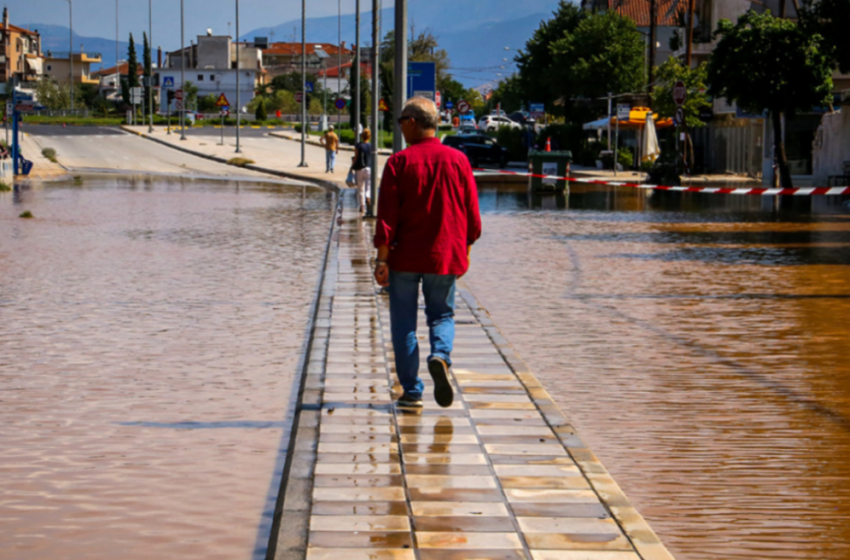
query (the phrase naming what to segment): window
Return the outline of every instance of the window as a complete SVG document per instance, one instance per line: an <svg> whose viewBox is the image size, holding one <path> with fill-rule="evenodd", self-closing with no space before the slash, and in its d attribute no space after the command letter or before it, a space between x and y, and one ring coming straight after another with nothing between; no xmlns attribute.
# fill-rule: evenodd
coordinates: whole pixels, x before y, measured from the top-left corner
<svg viewBox="0 0 850 560"><path fill-rule="evenodd" d="M49 71L52 71L52 65L48 64L46 68L48 72Z"/></svg>
<svg viewBox="0 0 850 560"><path fill-rule="evenodd" d="M210 75L209 77L209 81L215 81L215 75Z"/></svg>
<svg viewBox="0 0 850 560"><path fill-rule="evenodd" d="M204 81L204 76L201 74L199 74L197 79L198 79L199 83L201 81Z"/></svg>

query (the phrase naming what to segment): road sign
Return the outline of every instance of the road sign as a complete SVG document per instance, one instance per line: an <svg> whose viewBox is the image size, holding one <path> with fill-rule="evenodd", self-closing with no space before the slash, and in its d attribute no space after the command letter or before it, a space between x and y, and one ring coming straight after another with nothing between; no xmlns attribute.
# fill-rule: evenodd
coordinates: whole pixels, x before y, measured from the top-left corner
<svg viewBox="0 0 850 560"><path fill-rule="evenodd" d="M229 113L229 105L222 105L224 106L219 106L220 108L221 113L224 114Z"/></svg>
<svg viewBox="0 0 850 560"><path fill-rule="evenodd" d="M457 105L459 113L464 114L468 113L470 109L470 108L469 104L464 100L460 100Z"/></svg>
<svg viewBox="0 0 850 560"><path fill-rule="evenodd" d="M434 100L437 107L438 108L440 108L442 104L441 93L442 92L436 91L435 94L435 98Z"/></svg>
<svg viewBox="0 0 850 560"><path fill-rule="evenodd" d="M182 100L176 100L175 103L175 109L179 111L180 110L182 110L183 106Z"/></svg>
<svg viewBox="0 0 850 560"><path fill-rule="evenodd" d="M385 100L386 99L381 98L379 101L379 110L384 112L388 112L389 108Z"/></svg>
<svg viewBox="0 0 850 560"><path fill-rule="evenodd" d="M445 105L446 109L447 109L451 110L454 106L453 102L449 100L450 101L446 101Z"/></svg>
<svg viewBox="0 0 850 560"><path fill-rule="evenodd" d="M295 99L297 103L301 104L303 100L303 92L299 92L301 91L295 93Z"/></svg>
<svg viewBox="0 0 850 560"><path fill-rule="evenodd" d="M347 104L345 99L339 98L341 99L337 99L335 103L335 107L340 110L341 110L345 108Z"/></svg>
<svg viewBox="0 0 850 560"><path fill-rule="evenodd" d="M682 107L678 107L676 110L674 117L674 120L677 126L682 125L685 123L685 117L684 110Z"/></svg>
<svg viewBox="0 0 850 560"><path fill-rule="evenodd" d="M183 99L183 90L181 89L177 89L179 90L175 90L174 95L175 100L180 101Z"/></svg>
<svg viewBox="0 0 850 560"><path fill-rule="evenodd" d="M408 65L408 82L407 86L408 98L413 97L424 97L436 101L436 64L433 62L410 62Z"/></svg>
<svg viewBox="0 0 850 560"><path fill-rule="evenodd" d="M305 89L307 93L313 93L314 89L314 82L306 82L306 84Z"/></svg>
<svg viewBox="0 0 850 560"><path fill-rule="evenodd" d="M221 107L226 107L230 105L230 104L226 97L224 93L221 93L217 101L216 102L216 106Z"/></svg>
<svg viewBox="0 0 850 560"><path fill-rule="evenodd" d="M19 102L17 103L19 104L15 105L14 110L19 112L26 111L31 111L34 107L34 105L30 102Z"/></svg>
<svg viewBox="0 0 850 560"><path fill-rule="evenodd" d="M164 77L163 78L162 87L168 88L169 87L174 87L174 77L166 76Z"/></svg>
<svg viewBox="0 0 850 560"><path fill-rule="evenodd" d="M131 102L134 105L141 104L143 98L144 92L144 88L140 87L132 87L130 92Z"/></svg>
<svg viewBox="0 0 850 560"><path fill-rule="evenodd" d="M627 104L617 104L617 117L618 121L625 121L629 120L630 116L630 106Z"/></svg>
<svg viewBox="0 0 850 560"><path fill-rule="evenodd" d="M545 108L544 104L534 103L529 105L529 112L531 117L537 119L545 117Z"/></svg>
<svg viewBox="0 0 850 560"><path fill-rule="evenodd" d="M14 109L14 106L12 101L11 100L7 100L5 105L6 109L6 114L8 115L12 113Z"/></svg>
<svg viewBox="0 0 850 560"><path fill-rule="evenodd" d="M673 99L675 103L679 106L683 105L687 97L687 89L683 81L677 81L673 89Z"/></svg>

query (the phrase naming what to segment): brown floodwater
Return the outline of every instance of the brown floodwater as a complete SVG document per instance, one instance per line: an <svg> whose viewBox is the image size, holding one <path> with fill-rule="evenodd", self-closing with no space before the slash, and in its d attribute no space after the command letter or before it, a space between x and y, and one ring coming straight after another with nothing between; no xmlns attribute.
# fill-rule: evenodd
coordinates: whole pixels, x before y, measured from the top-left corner
<svg viewBox="0 0 850 560"><path fill-rule="evenodd" d="M574 186L570 196L530 197L522 188L481 188L485 234L473 250L468 284L607 468L678 560L786 558L844 560L850 557L850 369L847 350L850 327L850 198L791 199L670 193Z"/></svg>
<svg viewBox="0 0 850 560"><path fill-rule="evenodd" d="M0 195L0 558L17 560L54 558L121 559L181 558L226 559L263 558L285 454L305 330L327 240L332 201L324 190L247 182L87 177L79 184L56 184ZM17 216L27 209L36 217L27 221Z"/></svg>

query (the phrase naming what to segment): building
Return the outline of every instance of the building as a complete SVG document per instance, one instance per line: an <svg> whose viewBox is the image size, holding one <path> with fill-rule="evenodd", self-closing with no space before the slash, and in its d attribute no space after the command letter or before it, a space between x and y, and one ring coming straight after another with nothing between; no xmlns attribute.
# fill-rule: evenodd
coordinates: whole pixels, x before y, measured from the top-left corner
<svg viewBox="0 0 850 560"><path fill-rule="evenodd" d="M44 60L41 54L41 39L37 30L32 31L10 24L8 8L4 8L3 13L2 25L0 25L0 80L4 83L16 78L19 82L35 82L43 73L43 64Z"/></svg>
<svg viewBox="0 0 850 560"><path fill-rule="evenodd" d="M301 42L293 43L278 42L267 44L262 50L263 67L268 71L270 80L279 75L295 72L301 72L302 54L302 46ZM318 74L327 68L340 66L340 59L344 67L350 67L355 54L353 50L346 48L344 42L339 45L327 43L306 43L306 65L308 73ZM254 44L265 45L262 41L258 42L256 37Z"/></svg>
<svg viewBox="0 0 850 560"><path fill-rule="evenodd" d="M72 68L69 52L59 53L48 51L44 59L43 69L44 75L61 85L69 84ZM91 72L91 64L101 64L102 60L100 53L73 53L73 77L75 85L83 84L98 85L100 81L98 76Z"/></svg>
<svg viewBox="0 0 850 560"><path fill-rule="evenodd" d="M128 75L129 70L129 66L127 62L122 62L116 67L111 67L92 73L91 76L97 80L100 95L110 101L116 101L120 95L120 88L121 80ZM140 64L137 70L137 74L139 77L139 83L141 83L144 72L144 67Z"/></svg>
<svg viewBox="0 0 850 560"><path fill-rule="evenodd" d="M229 102L235 104L237 96L237 73L239 73L239 98L243 107L252 99L257 88L266 83L267 74L263 66L262 49L247 43L240 43L238 66L236 59L236 45L229 36L214 36L210 30L206 36L197 36L197 42L181 50L168 53L163 67L155 70L156 82L161 86L160 105L163 112L168 111L166 90L177 90L183 88L181 68L185 68L185 80L198 88L198 97L225 95Z"/></svg>

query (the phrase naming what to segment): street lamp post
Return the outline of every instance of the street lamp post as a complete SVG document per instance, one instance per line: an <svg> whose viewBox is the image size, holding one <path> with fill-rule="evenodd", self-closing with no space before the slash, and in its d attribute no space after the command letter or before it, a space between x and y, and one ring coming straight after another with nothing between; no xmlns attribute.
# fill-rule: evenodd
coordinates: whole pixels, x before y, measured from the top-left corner
<svg viewBox="0 0 850 560"><path fill-rule="evenodd" d="M179 120L181 128L181 136L180 140L186 141L185 132L185 109L187 98L185 87L185 42L184 33L185 29L184 22L184 1L180 0L180 7L181 33L181 84L180 89L181 93L180 106L180 116Z"/></svg>
<svg viewBox="0 0 850 560"><path fill-rule="evenodd" d="M308 125L307 120L307 106L306 83L306 0L302 0L302 53L301 70L302 80L301 127L301 161L297 167L308 167L306 160L306 129Z"/></svg>
<svg viewBox="0 0 850 560"><path fill-rule="evenodd" d="M394 98L394 124L393 151L398 152L404 148L404 140L398 120L400 118L404 103L407 98L407 61L408 57L407 30L407 0L395 0L395 33Z"/></svg>
<svg viewBox="0 0 850 560"><path fill-rule="evenodd" d="M72 6L72 0L67 0L69 5L69 25L70 29L69 36L69 52L70 74L70 101L71 111L74 112L74 83L73 60L73 29Z"/></svg>
<svg viewBox="0 0 850 560"><path fill-rule="evenodd" d="M154 113L153 100L153 75L152 42L152 0L149 0L149 22L148 45L148 59L150 63L150 67L148 69L148 79L149 107L150 115L148 132L153 133L153 117Z"/></svg>
<svg viewBox="0 0 850 560"><path fill-rule="evenodd" d="M371 137L372 147L372 154L370 180L370 206L367 210L368 216L376 216L377 203L378 167L377 161L379 144L378 145L379 113L379 71L380 53L379 49L380 27L378 0L372 0L373 21L372 40L373 45L372 68L372 133Z"/></svg>
<svg viewBox="0 0 850 560"><path fill-rule="evenodd" d="M240 75L239 36L239 0L236 0L236 45L235 49L236 57L236 111L237 115L235 136L236 134L236 146L235 153L241 153L240 135L241 115Z"/></svg>
<svg viewBox="0 0 850 560"><path fill-rule="evenodd" d="M360 24L361 12L360 0L356 0L356 27L355 63L357 67L357 82L355 85L355 101L354 99L355 114L354 129L355 143L360 143L360 138L361 90L361 78L360 73L362 68L361 59L361 38L360 34L361 28ZM351 73L353 78L354 72Z"/></svg>
<svg viewBox="0 0 850 560"><path fill-rule="evenodd" d="M337 99L339 99L342 91L341 88L342 63L341 40L341 0L338 0L338 46L337 44L338 52L338 82ZM337 108L337 126L339 127L341 119L341 112L339 108Z"/></svg>

